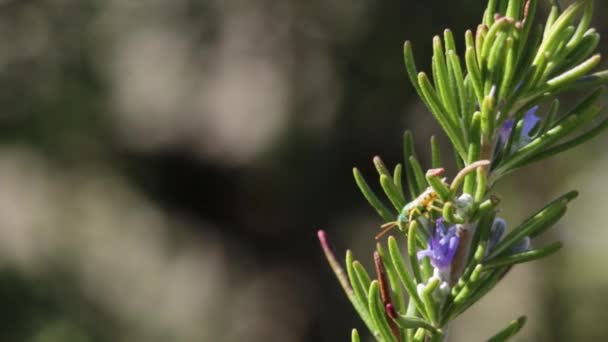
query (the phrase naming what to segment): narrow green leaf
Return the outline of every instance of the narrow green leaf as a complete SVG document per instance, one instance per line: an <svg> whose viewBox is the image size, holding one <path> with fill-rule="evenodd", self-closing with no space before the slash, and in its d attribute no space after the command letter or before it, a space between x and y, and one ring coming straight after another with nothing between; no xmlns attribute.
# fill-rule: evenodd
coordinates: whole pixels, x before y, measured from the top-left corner
<svg viewBox="0 0 608 342"><path fill-rule="evenodd" d="M439 96L431 84L427 76L424 72L420 72L418 78L419 82L425 101L430 105L429 109L442 128L444 130L454 146L460 154L464 155L464 150L462 146L462 142L457 132L457 128L450 115L443 105Z"/></svg>
<svg viewBox="0 0 608 342"><path fill-rule="evenodd" d="M477 56L481 60L486 60L488 59L493 46L498 37L500 33L504 33L508 32L511 28L513 24L511 20L507 18L501 18L496 21L490 28L486 36L485 35L483 46L481 52L481 56Z"/></svg>
<svg viewBox="0 0 608 342"><path fill-rule="evenodd" d="M370 315L372 319L379 331L384 341L396 342L396 337L392 333L386 317L385 311L380 299L380 295L378 281L374 280L371 284L368 297L369 309Z"/></svg>
<svg viewBox="0 0 608 342"><path fill-rule="evenodd" d="M408 250L407 250L411 266L411 268L417 283L422 283L423 279L422 275L420 271L420 265L418 261L416 245L417 242L416 237L418 233L418 225L417 221L413 220L409 225L408 236Z"/></svg>
<svg viewBox="0 0 608 342"><path fill-rule="evenodd" d="M506 97L510 94L513 77L515 73L516 64L516 52L514 46L514 41L510 36L506 41L506 59L504 73L499 89L498 97L500 101Z"/></svg>
<svg viewBox="0 0 608 342"><path fill-rule="evenodd" d="M426 178L428 183L433 189L437 194L442 201L446 201L451 198L451 193L450 189L440 176L434 175L427 173Z"/></svg>
<svg viewBox="0 0 608 342"><path fill-rule="evenodd" d="M516 334L522 329L526 322L526 316L522 316L519 318L509 323L509 325L498 333L489 339L488 342L504 342L506 341Z"/></svg>
<svg viewBox="0 0 608 342"><path fill-rule="evenodd" d="M480 122L482 141L481 139L482 145L490 144L493 139L495 127L495 119L496 115L495 110L496 103L494 91L491 91L489 95L485 97L482 104Z"/></svg>
<svg viewBox="0 0 608 342"><path fill-rule="evenodd" d="M477 288L474 289L466 301L458 305L452 302L451 305L447 306L442 317L441 325L444 325L466 310L492 289L503 276L508 269L506 268L499 268L492 272L481 281L478 282Z"/></svg>
<svg viewBox="0 0 608 342"><path fill-rule="evenodd" d="M411 156L409 160L410 164L410 166L414 174L414 180L415 178L417 188L419 193L421 193L427 188L427 184L425 179L425 175L423 170L420 164L417 159L413 156Z"/></svg>
<svg viewBox="0 0 608 342"><path fill-rule="evenodd" d="M380 183L386 195L397 211L400 212L405 205L405 199L401 198L398 190L391 178L383 174L380 177Z"/></svg>
<svg viewBox="0 0 608 342"><path fill-rule="evenodd" d="M445 29L444 32L444 37L445 47L446 52L453 51L456 53L456 46L453 34L450 29Z"/></svg>
<svg viewBox="0 0 608 342"><path fill-rule="evenodd" d="M384 220L388 221L392 221L396 215L391 212L378 198L375 193L371 189L360 172L357 168L353 168L353 174L356 182L360 190L364 196L370 204Z"/></svg>
<svg viewBox="0 0 608 342"><path fill-rule="evenodd" d="M497 245L486 259L486 260L490 260L506 251L526 236L534 237L537 232L542 231L556 223L565 213L567 209L566 206L570 199L576 193L568 193L553 201L533 215L524 221L521 225L509 232L501 242Z"/></svg>
<svg viewBox="0 0 608 342"><path fill-rule="evenodd" d="M470 77L471 83L475 92L477 99L478 103L482 102L484 97L483 90L483 85L481 71L479 68L477 59L475 55L476 54L475 49L471 48L467 48L465 55L465 60L468 72L468 76Z"/></svg>
<svg viewBox="0 0 608 342"><path fill-rule="evenodd" d="M351 338L351 342L360 342L360 337L358 332L357 329L352 329Z"/></svg>
<svg viewBox="0 0 608 342"><path fill-rule="evenodd" d="M418 318L417 315L417 310L416 305L413 299L409 298L406 314L407 317L414 317ZM406 337L405 342L413 341L414 337L414 328L410 329L406 329ZM400 317L398 316L400 315L395 315L391 317L394 320ZM399 326L399 322L395 322L398 324Z"/></svg>
<svg viewBox="0 0 608 342"><path fill-rule="evenodd" d="M597 72L583 77L579 79L571 85L560 90L563 91L569 90L584 89L591 88L604 85L604 84L608 84L608 70L602 70L604 71Z"/></svg>
<svg viewBox="0 0 608 342"><path fill-rule="evenodd" d="M523 22L524 25L519 40L517 44L517 58L516 60L518 64L523 60L524 52L526 50L532 50L530 55L534 55L534 49L531 49L530 46L538 46L538 44L534 44L530 45L527 44L529 40L531 31L533 26L536 13L537 5L538 0L529 0L525 6L525 10ZM542 25L538 31L540 39L540 34L542 31ZM534 39L531 41L534 42Z"/></svg>
<svg viewBox="0 0 608 342"><path fill-rule="evenodd" d="M503 161L499 167L495 171L495 177L498 178L514 168L514 166L525 162L527 159L532 158L537 154L553 145L556 142L584 124L592 120L599 114L601 109L597 103L598 98L601 94L601 87L585 99L578 105L560 122L554 127L541 135L528 144L517 151L509 158Z"/></svg>
<svg viewBox="0 0 608 342"><path fill-rule="evenodd" d="M486 271L505 266L511 266L516 264L528 262L549 256L555 253L560 250L563 246L561 242L557 242L545 247L537 249L533 249L525 252L514 254L509 255L504 257L498 257L494 259L489 260L485 262L483 267L483 271Z"/></svg>
<svg viewBox="0 0 608 342"><path fill-rule="evenodd" d="M442 211L442 215L446 222L447 222L451 224L460 224L464 223L464 218L456 214L456 209L453 202L448 202L443 205Z"/></svg>
<svg viewBox="0 0 608 342"><path fill-rule="evenodd" d="M578 1L568 7L557 19L553 25L551 25L549 30L546 34L545 38L541 44L537 57L534 62L534 64L538 64L539 57L543 54L547 52L552 54L559 43L560 37L583 7L584 1Z"/></svg>
<svg viewBox="0 0 608 342"><path fill-rule="evenodd" d="M508 36L508 32L500 32L497 36L491 48L488 56L488 60L487 67L489 71L496 71L504 64L504 60L506 49L505 47ZM496 84L498 82L492 82L492 84Z"/></svg>
<svg viewBox="0 0 608 342"><path fill-rule="evenodd" d="M424 102L424 97L418 83L418 72L416 67L415 60L413 54L412 45L410 41L406 41L404 44L404 62L408 76L412 85L415 89L419 96ZM424 103L428 106L426 102Z"/></svg>
<svg viewBox="0 0 608 342"><path fill-rule="evenodd" d="M350 284L357 299L359 301L362 303L367 303L367 294L368 288L364 288L363 284L359 280L359 279L356 275L353 265L353 256L351 251L347 249L346 256L346 266L347 274ZM367 312L367 306L361 306L365 308L365 312Z"/></svg>
<svg viewBox="0 0 608 342"><path fill-rule="evenodd" d="M584 76L585 75L598 65L601 60L600 54L596 54L584 62L566 72L547 81L547 83L552 89L564 86Z"/></svg>
<svg viewBox="0 0 608 342"><path fill-rule="evenodd" d="M433 62L432 64L435 84L443 104L452 123L456 121L457 119L458 108L456 100L456 94L453 93L449 85L449 79L443 46L441 39L438 35L433 38Z"/></svg>
<svg viewBox="0 0 608 342"><path fill-rule="evenodd" d="M435 277L431 277L422 292L422 296L423 302L428 313L431 322L436 323L438 320L438 304L433 297L433 292L436 290L440 283L440 279Z"/></svg>
<svg viewBox="0 0 608 342"><path fill-rule="evenodd" d="M410 297L414 302L418 311L420 312L425 319L428 319L428 314L425 310L424 304L417 291L416 284L412 276L407 269L400 251L395 238L390 236L388 240L388 247L390 256L396 271L399 277Z"/></svg>
<svg viewBox="0 0 608 342"><path fill-rule="evenodd" d="M465 284L454 299L453 301L457 306L463 303L471 296L474 291L478 286L480 278L481 273L483 269L483 264L479 264L474 267L469 279L465 283Z"/></svg>
<svg viewBox="0 0 608 342"><path fill-rule="evenodd" d="M405 203L406 201L405 195L403 189L403 168L402 164L397 164L394 170L393 175L394 184L399 194L400 199Z"/></svg>
<svg viewBox="0 0 608 342"><path fill-rule="evenodd" d="M416 329L420 328L436 333L440 334L441 332L430 323L418 317L402 315L398 315L394 320L399 327L403 329Z"/></svg>
<svg viewBox="0 0 608 342"><path fill-rule="evenodd" d="M392 291L392 302L394 306L398 311L402 312L406 309L405 306L405 297L400 284L398 275L387 252L381 244L377 242L377 250L382 260L383 265Z"/></svg>
<svg viewBox="0 0 608 342"><path fill-rule="evenodd" d="M455 164L457 169L461 169L465 167L465 164L463 159L454 148L453 151Z"/></svg>
<svg viewBox="0 0 608 342"><path fill-rule="evenodd" d="M586 2L585 7L580 21L574 34L568 42L565 48L570 51L575 49L582 39L590 24L594 9L594 1L590 0Z"/></svg>
<svg viewBox="0 0 608 342"><path fill-rule="evenodd" d="M558 17L560 12L557 6L552 6L547 19L546 22L543 34L543 39L545 39L548 37L551 30L552 25L554 24Z"/></svg>
<svg viewBox="0 0 608 342"><path fill-rule="evenodd" d="M384 175L388 177L392 180L392 178L391 174L389 170L379 156L375 156L373 159L373 163L379 175Z"/></svg>
<svg viewBox="0 0 608 342"><path fill-rule="evenodd" d="M521 13L522 9L522 1L518 0L512 0L508 2L508 8L507 6L506 16L511 18L515 20L519 20L520 18Z"/></svg>
<svg viewBox="0 0 608 342"><path fill-rule="evenodd" d="M432 168L439 168L443 166L441 152L439 144L435 136L431 136L431 160Z"/></svg>
<svg viewBox="0 0 608 342"><path fill-rule="evenodd" d="M466 117L467 106L466 99L467 98L464 83L464 79L462 67L459 59L454 50L448 50L448 60L453 76L455 83L458 101L460 105L460 117Z"/></svg>
<svg viewBox="0 0 608 342"><path fill-rule="evenodd" d="M515 167L519 168L532 163L552 156L575 147L595 137L605 130L608 126L608 119L604 119L602 122L592 129L584 133L573 139L561 144L557 145L546 150L540 153L518 165Z"/></svg>
<svg viewBox="0 0 608 342"><path fill-rule="evenodd" d="M478 168L477 170L476 177L476 184L475 197L474 195L475 202L479 203L482 202L485 197L487 189L487 174L486 169L482 168Z"/></svg>
<svg viewBox="0 0 608 342"><path fill-rule="evenodd" d="M550 126L555 124L554 120L558 112L560 103L558 99L555 99L552 103L550 109L548 113L541 123L541 125L537 133L534 138L535 138L546 132Z"/></svg>
<svg viewBox="0 0 608 342"><path fill-rule="evenodd" d="M559 65L555 72L557 74L561 74L568 71L573 68L582 63L592 55L595 51L600 41L600 36L594 29L590 29L588 33L585 34L574 50L571 51L563 60Z"/></svg>
<svg viewBox="0 0 608 342"><path fill-rule="evenodd" d="M494 16L497 11L497 6L498 0L489 0L488 3L487 7L484 13L483 20L483 24L490 26L494 23Z"/></svg>
<svg viewBox="0 0 608 342"><path fill-rule="evenodd" d="M473 33L471 30L466 30L465 35L465 50L469 48L475 48L475 43Z"/></svg>
<svg viewBox="0 0 608 342"><path fill-rule="evenodd" d="M471 195L473 194L476 187L475 184L475 176L472 172L465 177L463 188L463 193ZM472 142L469 146L469 164L473 160L479 160L481 152L481 148L479 142Z"/></svg>
<svg viewBox="0 0 608 342"><path fill-rule="evenodd" d="M371 286L371 279L368 272L367 272L365 268L360 262L355 260L352 265L356 276L359 282L363 288L369 290L370 284Z"/></svg>
<svg viewBox="0 0 608 342"><path fill-rule="evenodd" d="M409 130L404 133L403 140L404 161L405 165L406 177L408 184L408 188L410 192L411 200L417 197L422 191L422 189L418 189L416 181L413 170L410 163L410 157L415 156L414 150L413 135Z"/></svg>
<svg viewBox="0 0 608 342"><path fill-rule="evenodd" d="M377 338L380 336L372 321L367 310L367 301L364 302L359 299L355 294L349 283L349 281L345 272L336 258L329 244L325 231L322 230L318 231L318 236L322 249L331 268L351 303L372 334Z"/></svg>

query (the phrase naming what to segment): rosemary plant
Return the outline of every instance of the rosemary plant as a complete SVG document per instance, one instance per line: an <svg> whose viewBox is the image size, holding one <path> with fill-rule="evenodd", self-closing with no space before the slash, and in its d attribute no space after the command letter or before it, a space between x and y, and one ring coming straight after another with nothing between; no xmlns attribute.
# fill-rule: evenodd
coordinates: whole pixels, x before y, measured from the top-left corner
<svg viewBox="0 0 608 342"><path fill-rule="evenodd" d="M455 155L458 172L451 182L445 177L440 149L434 137L430 139L431 167L425 171L414 153L412 133L404 133L404 165L398 164L392 173L379 157L374 158L380 184L388 201L384 203L374 192L357 169L353 170L356 183L369 203L386 223L376 238L382 242L384 234L391 234L385 244L379 242L374 257L375 271L372 276L347 250L344 270L331 249L324 231L318 233L321 244L330 265L361 319L378 341L446 341L449 323L489 292L514 265L549 256L563 247L560 242L532 247L530 241L551 227L565 214L568 203L578 195L576 191L569 192L549 203L519 225L507 232L506 222L497 215L500 200L492 191L498 180L515 170L577 146L597 135L608 125L608 119L599 119L602 85L608 81L608 71L592 72L601 60L595 51L599 41L598 32L589 27L594 6L593 0L576 1L563 10L555 0L544 25L534 23L538 0L489 0L482 21L475 33L469 30L465 34L464 58L459 57L451 30L433 38L432 78L416 69L411 42L404 44L405 67L415 90L448 137ZM557 96L571 90L588 91L588 95L573 108L562 111ZM518 332L526 322L523 315L488 340L504 341ZM352 342L360 340L355 328L352 333Z"/></svg>

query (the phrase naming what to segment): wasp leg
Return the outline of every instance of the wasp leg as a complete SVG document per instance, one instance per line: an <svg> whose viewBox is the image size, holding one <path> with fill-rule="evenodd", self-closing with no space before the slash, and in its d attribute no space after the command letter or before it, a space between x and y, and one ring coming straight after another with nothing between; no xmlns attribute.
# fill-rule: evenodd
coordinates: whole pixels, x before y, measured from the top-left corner
<svg viewBox="0 0 608 342"><path fill-rule="evenodd" d="M382 225L381 224L381 228L391 228L397 225L397 221L394 221L386 223Z"/></svg>
<svg viewBox="0 0 608 342"><path fill-rule="evenodd" d="M419 208L414 208L409 212L408 222L411 222L415 213L418 215L422 215L422 213Z"/></svg>
<svg viewBox="0 0 608 342"><path fill-rule="evenodd" d="M383 228L375 237L376 240L380 239L383 236L391 230L393 229L393 227L397 226L397 223L395 222L390 222L381 226Z"/></svg>

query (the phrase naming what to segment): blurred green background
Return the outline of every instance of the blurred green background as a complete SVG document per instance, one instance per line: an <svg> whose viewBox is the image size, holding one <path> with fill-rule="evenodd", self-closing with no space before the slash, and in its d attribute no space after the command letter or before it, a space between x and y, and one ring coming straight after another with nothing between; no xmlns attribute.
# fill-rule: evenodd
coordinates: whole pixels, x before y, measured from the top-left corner
<svg viewBox="0 0 608 342"><path fill-rule="evenodd" d="M462 44L464 31L479 24L485 0L439 1L375 0L1 0L0 15L0 341L52 342L133 341L347 341L352 326L364 329L325 262L316 240L316 229L326 228L340 254L348 247L369 266L379 221L358 192L350 173L355 164L370 178L373 174L372 157L379 154L390 165L401 161L401 135L406 128L414 131L419 155L428 167L428 136L436 133L445 146L446 139L413 92L402 67L402 43L411 39L420 68L429 70L432 36L449 26ZM512 175L497 188L503 199L503 216L514 224L560 193L577 187L582 193L564 220L545 239L563 239L566 249L547 260L517 267L490 296L473 308L450 329L451 341L479 341L522 313L529 313L529 322L517 341L598 341L608 339L608 312L607 231L604 226L608 135L580 148ZM598 0L594 25L604 36L600 48L606 53L608 3ZM538 16L544 21L548 0ZM576 93L565 100L565 107L577 98Z"/></svg>

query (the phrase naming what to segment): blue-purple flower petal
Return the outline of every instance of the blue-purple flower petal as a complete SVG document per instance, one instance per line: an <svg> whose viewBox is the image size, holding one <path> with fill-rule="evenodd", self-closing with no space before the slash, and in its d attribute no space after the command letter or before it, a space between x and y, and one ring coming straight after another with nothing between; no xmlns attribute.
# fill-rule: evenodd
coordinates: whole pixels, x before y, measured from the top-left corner
<svg viewBox="0 0 608 342"><path fill-rule="evenodd" d="M530 134L536 125L540 122L541 118L536 115L536 113L539 107L538 106L534 106L526 113L523 119L523 125L521 135L522 138L530 138Z"/></svg>
<svg viewBox="0 0 608 342"><path fill-rule="evenodd" d="M448 229L445 225L444 219L440 218L436 222L434 235L429 238L427 249L418 252L416 256L420 259L425 257L429 257L432 265L439 270L445 270L450 268L454 256L457 250L459 242L456 226L453 226Z"/></svg>
<svg viewBox="0 0 608 342"><path fill-rule="evenodd" d="M513 129L514 125L514 119L507 119L502 125L499 130L498 135L499 133L498 140L498 144L502 146L506 143Z"/></svg>

